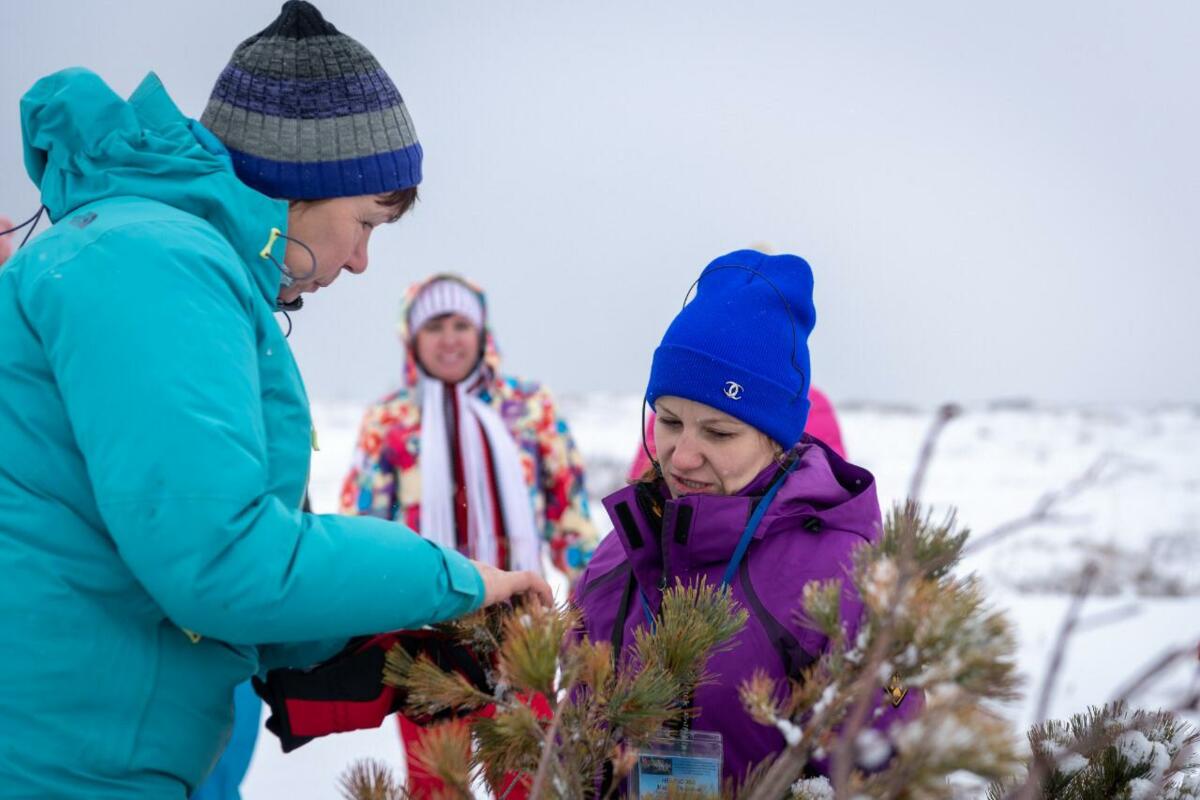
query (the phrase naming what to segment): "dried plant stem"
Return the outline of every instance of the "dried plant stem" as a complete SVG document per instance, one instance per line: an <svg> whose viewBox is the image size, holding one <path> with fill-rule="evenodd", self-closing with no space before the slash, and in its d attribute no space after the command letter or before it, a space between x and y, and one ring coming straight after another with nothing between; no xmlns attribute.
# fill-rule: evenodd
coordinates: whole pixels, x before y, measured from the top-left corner
<svg viewBox="0 0 1200 800"><path fill-rule="evenodd" d="M1034 717L1035 723L1043 723L1046 719L1049 706L1051 702L1067 646L1079 621L1083 605L1099 572L1098 566L1093 562L1089 562L1085 567L1079 584L1073 596L1071 603L1060 627L1047 667Z"/></svg>
<svg viewBox="0 0 1200 800"><path fill-rule="evenodd" d="M975 538L967 544L963 551L964 556L971 555L1024 529L1048 520L1061 503L1076 496L1086 489L1098 483L1104 470L1111 460L1109 454L1104 454L1099 457L1081 474L1060 488L1046 492L1037 500L1029 512L1021 516L1003 523L982 536Z"/></svg>
<svg viewBox="0 0 1200 800"><path fill-rule="evenodd" d="M856 699L847 726L840 732L838 747L833 756L835 798L844 798L852 763L851 750L856 733L863 725L872 702L875 687L872 680L890 646L891 632L885 632L876 641L869 658L852 692ZM792 784L802 775L812 749L811 742L803 741L799 745L786 747L775 759L762 778L755 785L747 800L776 800L787 795ZM827 718L830 712L826 710L804 726L810 731L822 731L829 725ZM839 781L838 773L844 773Z"/></svg>
<svg viewBox="0 0 1200 800"><path fill-rule="evenodd" d="M748 800L776 800L788 796L790 788L804 769L808 760L808 747L786 747L776 758L762 779L755 786Z"/></svg>
<svg viewBox="0 0 1200 800"><path fill-rule="evenodd" d="M932 460L936 443L947 424L962 413L962 408L956 404L946 403L939 407L932 424L923 442L909 487L908 498L913 501L918 501L922 489L928 467Z"/></svg>
<svg viewBox="0 0 1200 800"><path fill-rule="evenodd" d="M1067 644L1077 626L1084 601L1098 572L1097 566L1090 562L1085 568L1081 582L1074 594L1070 605L1059 630L1043 682L1034 718L1036 723L1044 723L1062 663ZM1046 776L1050 774L1060 759L1070 754L1063 753L1049 762L1036 756L1031 764L1025 781L1006 795L1004 800L1033 800L1037 795Z"/></svg>
<svg viewBox="0 0 1200 800"><path fill-rule="evenodd" d="M1198 664L1192 679L1191 685L1183 700L1179 703L1175 709L1177 713L1200 710L1200 664ZM1198 653L1198 661L1200 661L1200 653Z"/></svg>
<svg viewBox="0 0 1200 800"><path fill-rule="evenodd" d="M740 800L776 800L788 796L791 786L802 774L812 750L810 741L802 740L798 745L786 747L777 755L761 778L755 782L750 794ZM828 718L832 712L830 708L826 708L809 721L805 728L810 731L821 731L829 726Z"/></svg>
<svg viewBox="0 0 1200 800"><path fill-rule="evenodd" d="M898 610L912 582L920 580L922 573L913 571L912 567L915 563L915 537L907 536L902 540L899 555L900 571L895 588L895 595L889 605L884 627L874 642L864 668L861 672L854 688L855 703L845 725L839 734L838 744L834 754L832 776L836 800L843 800L849 791L849 778L853 763L853 749L859 732L867 720L867 714L872 705L878 687L876 681L880 667L891 649L896 633ZM945 417L947 422L962 411L956 406L944 405L939 416ZM909 503L916 503L910 498Z"/></svg>
<svg viewBox="0 0 1200 800"><path fill-rule="evenodd" d="M1165 671L1179 661L1197 652L1197 646L1195 642L1180 646L1168 650L1149 664L1133 677L1125 682L1120 690L1113 695L1113 701L1128 701L1136 694L1143 690Z"/></svg>
<svg viewBox="0 0 1200 800"><path fill-rule="evenodd" d="M1081 618L1077 624L1076 631L1082 631L1103 628L1116 623L1139 615L1143 610L1138 603L1130 603L1120 607Z"/></svg>
<svg viewBox="0 0 1200 800"><path fill-rule="evenodd" d="M529 795L530 800L539 800L542 796L549 771L551 761L554 757L555 750L554 745L562 719L562 714L565 704L560 704L556 709L551 724L548 729L543 744L543 751L534 780L531 787Z"/></svg>

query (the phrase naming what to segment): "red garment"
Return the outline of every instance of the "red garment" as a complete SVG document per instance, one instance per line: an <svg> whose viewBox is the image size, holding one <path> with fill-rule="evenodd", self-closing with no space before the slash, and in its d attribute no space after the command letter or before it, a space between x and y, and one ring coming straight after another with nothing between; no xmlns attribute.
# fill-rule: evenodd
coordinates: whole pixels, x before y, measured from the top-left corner
<svg viewBox="0 0 1200 800"><path fill-rule="evenodd" d="M452 442L452 453L454 489L453 499L456 530L456 541L459 552L469 556L473 549L469 531L468 494L465 481L464 460L460 430L462 419L455 384L445 383L445 396L451 412L446 417L449 428L447 433ZM496 470L490 442L480 424L480 433L487 472L489 497L494 525L493 535L497 545L497 568L511 569L506 531L502 510L500 506Z"/></svg>
<svg viewBox="0 0 1200 800"><path fill-rule="evenodd" d="M461 438L458 433L460 422L460 411L454 384L446 383L444 396L451 413L444 415L450 428L448 435L452 444L451 451L454 486L453 499L457 546L460 553L469 554L470 546L467 491L464 474L464 459Z"/></svg>
<svg viewBox="0 0 1200 800"><path fill-rule="evenodd" d="M840 429L833 407L827 397L815 387L811 387L809 393L810 409L805 428L805 432L822 441L844 459L846 455ZM637 481L650 467L650 460L640 443L628 474L628 480ZM647 420L645 432L646 443L652 453L655 452L653 427L655 414L651 412Z"/></svg>
<svg viewBox="0 0 1200 800"><path fill-rule="evenodd" d="M427 800L438 795L445 788L442 781L422 768L411 756L417 743L428 729L397 713L400 733L408 759L408 777L407 790L412 800ZM526 800L533 776L520 773L507 773L499 785L491 787L496 798L507 795L506 800ZM540 719L549 719L551 715L550 707L543 696L535 695L529 705ZM473 715L461 718L449 724L469 724L472 719L479 717L489 718L496 713L495 705L485 707ZM520 780L519 786L512 785Z"/></svg>
<svg viewBox="0 0 1200 800"><path fill-rule="evenodd" d="M493 512L492 517L494 524L493 536L497 544L497 561L496 566L502 569L509 570L513 569L510 557L510 549L507 536L503 510L500 503L500 493L492 450L492 446L483 432L481 427L481 438L485 461L488 472L488 496Z"/></svg>

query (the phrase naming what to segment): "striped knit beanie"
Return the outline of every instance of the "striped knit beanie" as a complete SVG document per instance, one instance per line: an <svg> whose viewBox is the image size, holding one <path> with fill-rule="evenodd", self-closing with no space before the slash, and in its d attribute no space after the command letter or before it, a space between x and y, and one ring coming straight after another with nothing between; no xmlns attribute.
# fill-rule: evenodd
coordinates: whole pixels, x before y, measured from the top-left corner
<svg viewBox="0 0 1200 800"><path fill-rule="evenodd" d="M219 78L200 121L228 147L238 178L253 188L275 199L308 200L386 193L415 186L421 181L422 150L400 93L371 53L357 41L339 32L312 4L298 0L288 0L272 25L241 43Z"/></svg>

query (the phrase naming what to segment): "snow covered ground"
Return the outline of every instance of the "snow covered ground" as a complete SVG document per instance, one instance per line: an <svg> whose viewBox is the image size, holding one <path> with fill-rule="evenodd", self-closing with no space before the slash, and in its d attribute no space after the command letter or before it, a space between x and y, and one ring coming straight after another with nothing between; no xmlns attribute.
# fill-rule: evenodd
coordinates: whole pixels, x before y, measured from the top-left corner
<svg viewBox="0 0 1200 800"><path fill-rule="evenodd" d="M938 514L955 506L959 520L979 537L1029 513L1048 491L1070 490L1045 521L1018 531L969 557L961 567L983 577L996 605L1009 611L1019 635L1019 662L1026 677L1027 698L1004 711L1022 728L1032 719L1053 645L1085 565L1094 562L1099 572L1067 650L1049 713L1059 717L1109 699L1132 675L1167 649L1200 640L1200 406L1141 409L1043 408L1015 401L969 410L949 424L940 438L921 493ZM337 775L353 760L369 755L401 765L398 734L391 723L382 729L326 738L283 757L272 734L263 732L243 789L244 798L336 798ZM839 408L848 454L876 475L884 509L905 494L933 411L865 404ZM636 396L592 395L563 399L563 407L588 464L591 494L597 499L618 485L638 443L640 410ZM316 511L334 511L339 484L350 458L361 409L329 404L314 408L321 448L313 462L313 500ZM1146 707L1168 706L1196 686L1200 673L1194 657L1168 673L1136 699ZM591 512L599 527L609 527L598 501Z"/></svg>

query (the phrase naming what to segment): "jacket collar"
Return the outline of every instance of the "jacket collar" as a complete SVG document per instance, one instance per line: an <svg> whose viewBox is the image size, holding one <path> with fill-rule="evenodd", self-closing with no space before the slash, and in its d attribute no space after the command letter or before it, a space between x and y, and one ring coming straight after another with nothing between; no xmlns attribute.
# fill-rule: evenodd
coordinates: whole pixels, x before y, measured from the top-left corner
<svg viewBox="0 0 1200 800"><path fill-rule="evenodd" d="M279 263L283 263L286 240L271 233L277 228L281 235L287 231L287 202L270 198L249 187L236 176L229 153L222 142L199 122L183 115L169 95L157 75L151 72L130 98L130 103L148 126L184 125L198 147L196 157L203 158L199 151L216 161L219 166L206 175L219 197L228 197L226 202L197 201L194 213L205 218L227 239L253 278L263 297L273 308L276 304L282 277L276 264L262 253L269 252Z"/></svg>
<svg viewBox="0 0 1200 800"><path fill-rule="evenodd" d="M749 520L781 469L772 464L736 495L691 495L671 500L661 480L653 484L632 484L605 498L604 504L637 580L645 588L664 588L683 572L724 567L729 562ZM869 471L848 463L818 440L806 436L793 452L800 461L785 480L754 534L755 541L782 534L811 535L827 529L842 529L874 542L879 532L879 516L874 481Z"/></svg>

